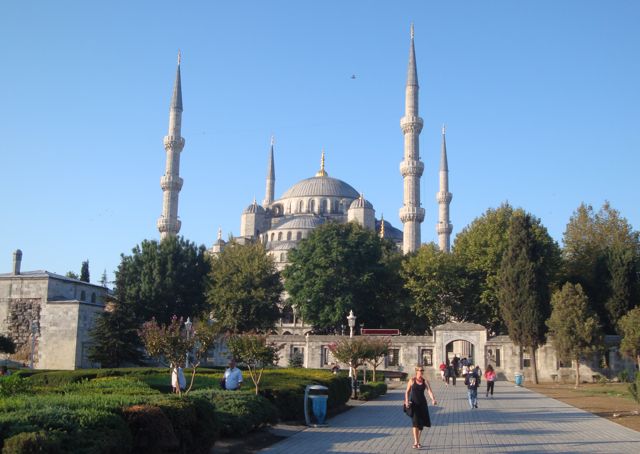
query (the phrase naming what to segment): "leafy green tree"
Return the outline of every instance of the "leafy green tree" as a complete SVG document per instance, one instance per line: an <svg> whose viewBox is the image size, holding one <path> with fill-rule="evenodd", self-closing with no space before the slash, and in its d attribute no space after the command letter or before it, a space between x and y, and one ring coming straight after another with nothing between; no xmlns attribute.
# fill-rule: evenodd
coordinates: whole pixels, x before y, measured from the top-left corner
<svg viewBox="0 0 640 454"><path fill-rule="evenodd" d="M80 277L79 279L84 282L90 282L89 261L87 260L82 262L81 268Z"/></svg>
<svg viewBox="0 0 640 454"><path fill-rule="evenodd" d="M509 336L514 343L530 350L534 383L538 384L536 357L537 348L545 342L546 327L545 323L550 313L550 290L551 280L555 273L559 254L558 247L548 234L541 239L537 234L537 230L541 228L538 220L528 213L519 213L512 216L508 232L507 248L502 259L498 275L498 296L500 303L501 314L507 327Z"/></svg>
<svg viewBox="0 0 640 454"><path fill-rule="evenodd" d="M380 327L397 317L396 303L401 297L402 285L398 278L399 263L394 257L398 252L391 242L379 238L373 231L365 229L355 223L340 224L328 223L313 231L309 237L299 243L298 247L289 253L290 264L284 271L285 287L290 297L287 303L297 306L305 321L319 330L338 331L345 322L346 315L352 309L361 321L369 327Z"/></svg>
<svg viewBox="0 0 640 454"><path fill-rule="evenodd" d="M144 323L138 333L149 355L160 361L167 361L172 369L178 367L186 358L187 354L193 355L191 366L191 377L190 384L184 394L188 394L192 388L198 368L205 357L207 352L213 345L220 333L219 325L205 321L197 321L192 328L192 332L187 334L183 319L174 316L168 325L159 324L153 319ZM177 392L181 394L179 386Z"/></svg>
<svg viewBox="0 0 640 454"><path fill-rule="evenodd" d="M72 271L68 271L65 275L65 277L73 279L79 280L80 276L76 273Z"/></svg>
<svg viewBox="0 0 640 454"><path fill-rule="evenodd" d="M484 308L479 304L480 292L479 280L470 277L469 272L459 256L440 251L435 244L431 243L422 246L416 254L409 257L404 263L402 274L405 280L405 285L414 302L412 308L416 315L424 318L430 328L454 319L465 321L481 322L487 320L480 311Z"/></svg>
<svg viewBox="0 0 640 454"><path fill-rule="evenodd" d="M146 240L134 248L129 256L122 255L120 264L115 274L115 298L118 304L130 306L138 324L155 317L159 323L168 324L173 316L198 318L207 308L205 293L210 265L206 255L206 249L203 245L199 246L181 237L168 237L162 241Z"/></svg>
<svg viewBox="0 0 640 454"><path fill-rule="evenodd" d="M340 362L348 365L351 371L351 375L355 380L358 368L364 364L372 354L370 345L368 339L362 336L352 337L354 338L347 337L341 338L335 343L329 345L328 348L336 359Z"/></svg>
<svg viewBox="0 0 640 454"><path fill-rule="evenodd" d="M272 342L267 342L267 335L253 334L243 334L239 335L233 335L229 337L227 344L229 350L235 359L245 365L248 370L255 387L255 394L259 394L259 386L264 369L273 366L278 360L279 356L278 352L283 348Z"/></svg>
<svg viewBox="0 0 640 454"><path fill-rule="evenodd" d="M623 353L633 358L636 362L636 366L640 369L640 307L631 310L619 320L619 328L622 335L622 339L620 348Z"/></svg>
<svg viewBox="0 0 640 454"><path fill-rule="evenodd" d="M598 315L606 332L614 332L620 317L629 309L634 307L633 302L640 301L640 285L638 271L640 271L640 240L638 231L634 231L626 219L607 202L596 213L591 205L581 204L572 216L565 230L563 240L564 245L563 252L566 278L569 282L581 284L589 299L591 305Z"/></svg>
<svg viewBox="0 0 640 454"><path fill-rule="evenodd" d="M101 285L106 288L107 287L109 282L108 281L107 272L105 268L101 277L100 282Z"/></svg>
<svg viewBox="0 0 640 454"><path fill-rule="evenodd" d="M212 315L224 326L233 332L245 332L253 330L267 331L272 328L280 315L279 306L283 289L279 274L272 257L268 255L263 245L259 243L243 245L232 242L220 253L211 259L210 284L206 294Z"/></svg>
<svg viewBox="0 0 640 454"><path fill-rule="evenodd" d="M128 364L141 364L141 351L142 345L137 333L138 324L130 306L113 304L111 301L104 312L97 316L95 323L90 333L94 343L90 346L88 356L91 361L100 363L102 367L121 367Z"/></svg>
<svg viewBox="0 0 640 454"><path fill-rule="evenodd" d="M596 351L602 344L602 337L597 316L589 307L588 298L579 284L566 283L561 289L554 292L552 299L552 313L546 323L549 328L549 333L553 340L553 344L560 358L571 358L575 363L576 388L580 385L579 369L581 356L590 352Z"/></svg>

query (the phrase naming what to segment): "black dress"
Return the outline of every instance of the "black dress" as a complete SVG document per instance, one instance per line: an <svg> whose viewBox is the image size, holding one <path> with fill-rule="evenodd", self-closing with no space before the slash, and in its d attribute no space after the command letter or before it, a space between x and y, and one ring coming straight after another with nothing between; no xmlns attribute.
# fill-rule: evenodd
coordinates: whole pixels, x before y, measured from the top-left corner
<svg viewBox="0 0 640 454"><path fill-rule="evenodd" d="M412 420L413 426L421 430L425 427L431 427L430 417L426 398L425 395L426 383L424 380L421 385L415 381L414 382L411 388L410 397L410 401L414 410Z"/></svg>

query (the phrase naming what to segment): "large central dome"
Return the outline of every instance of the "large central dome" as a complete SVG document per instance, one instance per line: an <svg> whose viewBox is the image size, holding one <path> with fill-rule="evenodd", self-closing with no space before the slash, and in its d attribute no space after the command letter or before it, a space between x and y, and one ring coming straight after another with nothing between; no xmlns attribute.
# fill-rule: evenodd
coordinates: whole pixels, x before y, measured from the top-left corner
<svg viewBox="0 0 640 454"><path fill-rule="evenodd" d="M294 185L283 194L282 199L300 197L319 196L338 197L342 197L350 199L354 199L359 197L358 192L351 186L344 181L326 176L316 176L302 180Z"/></svg>

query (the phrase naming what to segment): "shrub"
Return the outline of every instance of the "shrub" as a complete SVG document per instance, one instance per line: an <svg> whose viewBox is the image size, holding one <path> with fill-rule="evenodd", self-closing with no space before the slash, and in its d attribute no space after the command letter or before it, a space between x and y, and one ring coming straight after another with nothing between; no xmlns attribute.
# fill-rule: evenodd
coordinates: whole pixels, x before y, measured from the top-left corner
<svg viewBox="0 0 640 454"><path fill-rule="evenodd" d="M25 432L19 433L5 440L2 452L4 454L56 453L61 452L61 438L60 433L52 431L38 431L36 432Z"/></svg>
<svg viewBox="0 0 640 454"><path fill-rule="evenodd" d="M139 452L164 452L168 450L175 449L179 446L179 442L173 430L171 422L165 414L160 408L149 405L137 405L124 409L123 414L126 421L132 434L134 451Z"/></svg>
<svg viewBox="0 0 640 454"><path fill-rule="evenodd" d="M630 382L630 375L628 370L624 369L618 373L618 378L621 383L625 383Z"/></svg>
<svg viewBox="0 0 640 454"><path fill-rule="evenodd" d="M10 375L12 376L4 377L0 378L0 397L8 397L13 395L27 393L31 391L31 384L28 380L24 379L17 375Z"/></svg>
<svg viewBox="0 0 640 454"><path fill-rule="evenodd" d="M261 427L267 424L273 424L277 422L278 418L278 409L269 400L262 396L247 392L218 391L214 391L212 397L219 420L222 435L234 437L242 436L257 428Z"/></svg>
<svg viewBox="0 0 640 454"><path fill-rule="evenodd" d="M213 404L196 396L181 397L175 396L168 396L156 402L157 406L163 411L170 421L180 444L180 452L208 453L219 432L219 425Z"/></svg>
<svg viewBox="0 0 640 454"><path fill-rule="evenodd" d="M380 396L387 393L387 387L386 383L377 381L365 384L361 384L359 388L360 389L358 397L359 400L370 400Z"/></svg>
<svg viewBox="0 0 640 454"><path fill-rule="evenodd" d="M298 351L295 351L291 356L288 361L288 366L291 368L302 368L304 363L304 357L302 353Z"/></svg>

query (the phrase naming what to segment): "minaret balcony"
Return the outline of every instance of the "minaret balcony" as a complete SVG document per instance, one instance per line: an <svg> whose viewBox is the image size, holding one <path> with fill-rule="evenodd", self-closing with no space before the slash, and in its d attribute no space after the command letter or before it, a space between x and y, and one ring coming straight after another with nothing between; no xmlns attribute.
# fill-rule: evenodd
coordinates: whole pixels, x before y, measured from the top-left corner
<svg viewBox="0 0 640 454"><path fill-rule="evenodd" d="M178 233L181 227L181 221L178 219L172 220L162 215L157 222L157 229L162 233L169 232Z"/></svg>
<svg viewBox="0 0 640 454"><path fill-rule="evenodd" d="M185 139L181 137L171 136L165 136L163 140L165 150L168 151L170 150L179 151L179 152L183 150L185 143Z"/></svg>
<svg viewBox="0 0 640 454"><path fill-rule="evenodd" d="M419 177L422 176L424 169L424 165L421 161L417 160L405 160L400 163L400 172L403 177L410 176L415 176Z"/></svg>
<svg viewBox="0 0 640 454"><path fill-rule="evenodd" d="M179 177L174 177L170 175L166 175L161 178L161 187L163 191L172 190L176 191L180 191L183 185L183 179Z"/></svg>
<svg viewBox="0 0 640 454"><path fill-rule="evenodd" d="M402 223L411 222L423 222L425 215L425 209L421 207L410 207L404 206L406 207L401 208L399 212L399 216L402 222Z"/></svg>
<svg viewBox="0 0 640 454"><path fill-rule="evenodd" d="M400 123L401 128L404 134L410 133L414 133L414 132L419 134L422 130L423 126L423 119L418 116L405 116L401 118Z"/></svg>
<svg viewBox="0 0 640 454"><path fill-rule="evenodd" d="M452 199L452 193L446 192L441 192L443 191L436 193L436 198L438 203L441 204L446 203L450 203Z"/></svg>
<svg viewBox="0 0 640 454"><path fill-rule="evenodd" d="M436 226L436 230L438 235L447 234L451 234L451 233L453 229L453 225L450 223L445 223L441 222Z"/></svg>

